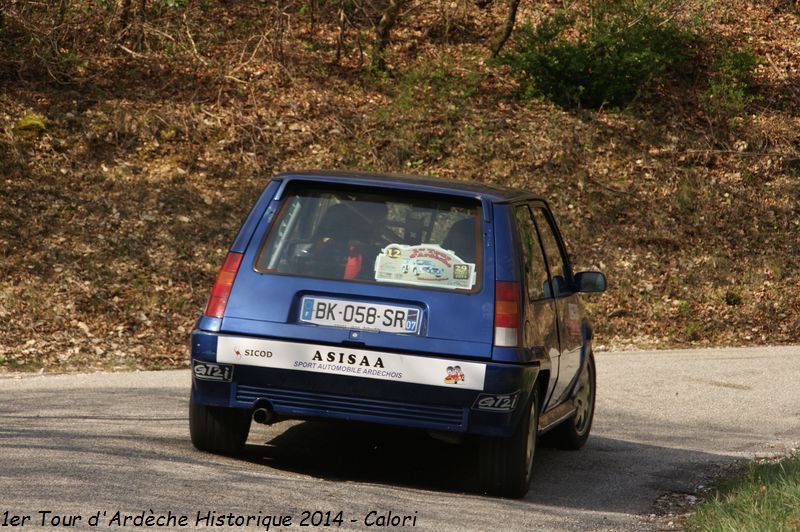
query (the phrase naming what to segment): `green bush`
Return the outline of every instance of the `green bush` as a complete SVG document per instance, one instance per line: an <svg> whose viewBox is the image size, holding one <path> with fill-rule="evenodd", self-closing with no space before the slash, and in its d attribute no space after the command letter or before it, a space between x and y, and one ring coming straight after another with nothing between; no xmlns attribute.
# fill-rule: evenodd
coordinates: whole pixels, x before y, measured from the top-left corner
<svg viewBox="0 0 800 532"><path fill-rule="evenodd" d="M744 114L746 107L756 99L754 87L754 73L759 64L759 60L751 49L738 49L727 46L719 52L711 68L709 79L709 85L703 95L703 102L707 112L718 121L725 121L729 123Z"/></svg>
<svg viewBox="0 0 800 532"><path fill-rule="evenodd" d="M500 60L522 75L525 91L528 96L541 95L564 107L578 107L599 108L604 106L619 107L630 103L651 80L660 78L684 68L691 59L692 46L696 39L693 33L681 27L666 13L659 13L652 3L632 0L608 0L596 2L589 13L578 14L562 9L534 28L529 24L523 25L517 33L515 47Z"/></svg>

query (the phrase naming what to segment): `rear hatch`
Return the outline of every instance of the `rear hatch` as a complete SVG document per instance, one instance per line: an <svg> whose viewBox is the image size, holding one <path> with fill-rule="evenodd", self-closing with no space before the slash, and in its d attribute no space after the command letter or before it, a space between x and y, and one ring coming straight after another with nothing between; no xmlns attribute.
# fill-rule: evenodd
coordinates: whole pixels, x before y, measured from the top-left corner
<svg viewBox="0 0 800 532"><path fill-rule="evenodd" d="M248 245L229 297L221 332L388 351L486 359L491 358L493 333L494 269L488 210L477 197L298 180L292 180L279 193L280 199L272 201L277 214L261 222Z"/></svg>

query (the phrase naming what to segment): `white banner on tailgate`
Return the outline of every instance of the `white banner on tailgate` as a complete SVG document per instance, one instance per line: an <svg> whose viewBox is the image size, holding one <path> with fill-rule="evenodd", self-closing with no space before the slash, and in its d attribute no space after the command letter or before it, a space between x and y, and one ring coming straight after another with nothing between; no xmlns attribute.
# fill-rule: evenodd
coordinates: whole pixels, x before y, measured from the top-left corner
<svg viewBox="0 0 800 532"><path fill-rule="evenodd" d="M313 372L318 373L384 380L398 382L478 390L483 390L486 366L480 363L388 353L339 347L227 336L219 336L216 354L217 362Z"/></svg>

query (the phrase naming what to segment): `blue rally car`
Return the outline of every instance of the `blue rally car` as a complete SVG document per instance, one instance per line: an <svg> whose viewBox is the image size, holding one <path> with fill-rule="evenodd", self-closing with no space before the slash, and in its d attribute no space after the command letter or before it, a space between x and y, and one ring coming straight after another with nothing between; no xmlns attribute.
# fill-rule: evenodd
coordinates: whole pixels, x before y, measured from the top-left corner
<svg viewBox="0 0 800 532"><path fill-rule="evenodd" d="M205 311L190 338L193 375L190 408L190 429L193 445L204 451L233 455L245 445L251 421L266 423L289 418L322 418L362 421L419 428L450 441L468 435L480 441L480 480L485 492L518 498L527 494L538 436L549 431L560 446L576 450L585 443L591 428L595 399L595 367L592 352L592 329L584 315L579 293L605 291L606 280L602 272L573 273L553 215L545 202L524 191L481 184L405 176L320 171L279 174L269 182L241 228L217 276Z"/></svg>

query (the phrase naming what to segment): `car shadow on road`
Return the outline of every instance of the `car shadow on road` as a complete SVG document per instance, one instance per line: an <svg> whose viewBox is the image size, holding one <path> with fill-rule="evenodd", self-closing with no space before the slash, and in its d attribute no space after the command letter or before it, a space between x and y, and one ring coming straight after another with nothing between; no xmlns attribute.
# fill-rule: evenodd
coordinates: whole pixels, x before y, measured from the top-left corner
<svg viewBox="0 0 800 532"><path fill-rule="evenodd" d="M424 431L357 423L318 421L287 421L268 427L254 424L246 450L234 459L213 457L192 448L185 419L186 395L183 390L148 390L146 395L135 389L98 389L83 393L78 405L73 396L54 394L51 390L25 392L22 400L0 406L0 419L4 421L0 436L0 446L12 455L34 453L48 457L48 474L89 479L98 469L122 459L124 466L116 465L116 471L137 470L143 479L149 473L162 476L164 467L225 467L216 474L238 477L240 473L285 471L328 480L365 483L388 488L412 488L448 494L482 494L477 480L478 449L474 442L463 445L448 444L429 437ZM730 427L706 423L701 427L627 418L639 435L627 439L612 437L597 429L581 451L566 451L545 447L537 449L532 487L523 504L546 506L554 512L569 508L630 514L649 513L655 500L664 492L692 492L707 471L716 465L737 460L732 456L679 448L704 445L710 448L725 440L727 448L740 448L755 436L731 433ZM31 474L29 461L16 465L9 463L3 470L3 477L27 482ZM47 405L40 409L31 409L28 405ZM506 501L506 505L519 505L517 501Z"/></svg>
<svg viewBox="0 0 800 532"><path fill-rule="evenodd" d="M356 481L457 493L481 494L477 476L478 447L474 442L458 445L441 442L420 431L363 424L308 421L291 426L276 436L272 428L262 444L256 435L251 437L241 458L276 469L332 480ZM647 513L659 494L667 491L690 492L713 466L734 461L735 457L646 444L593 435L581 451L566 451L545 447L537 449L533 482L526 499L539 504L608 512Z"/></svg>

